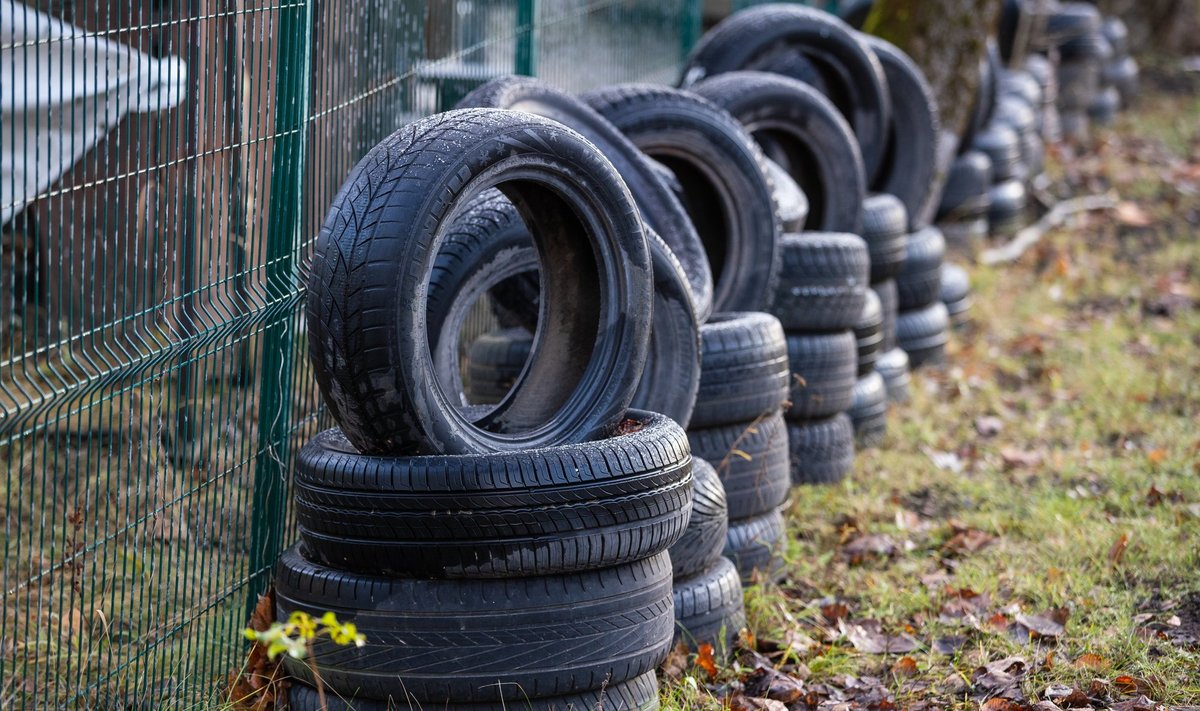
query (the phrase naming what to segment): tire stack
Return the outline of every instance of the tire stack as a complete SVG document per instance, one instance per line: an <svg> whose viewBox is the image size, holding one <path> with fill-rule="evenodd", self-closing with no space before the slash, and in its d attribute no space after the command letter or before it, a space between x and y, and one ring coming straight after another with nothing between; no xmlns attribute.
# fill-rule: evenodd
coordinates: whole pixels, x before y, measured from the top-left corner
<svg viewBox="0 0 1200 711"><path fill-rule="evenodd" d="M1119 101L1119 108L1124 109L1132 106L1138 96L1140 70L1136 61L1129 53L1129 45L1128 28L1120 18L1110 17L1104 20L1102 30L1112 49L1112 54L1108 62L1104 65L1102 73L1102 84L1107 88L1115 89Z"/></svg>
<svg viewBox="0 0 1200 711"><path fill-rule="evenodd" d="M417 121L382 141L354 168L328 214L314 253L307 306L310 356L325 403L340 427L314 436L297 456L294 487L301 542L282 555L275 576L276 614L334 612L366 635L364 647L346 647L320 637L304 662L285 657L292 709L319 709L322 700L314 676L341 708L380 709L412 704L445 708L652 708L658 703L654 669L667 657L675 628L670 549L684 534L692 506L692 461L685 431L668 417L627 408L641 385L652 339L650 306L662 291L657 247L643 235L643 206L595 144L556 121L516 111L464 108ZM541 281L537 339L512 389L493 407L470 406L443 376L437 340L458 307L446 308L445 248L462 257L448 237L460 220L482 220L497 209L495 187L531 227L537 261L550 266Z"/></svg>
<svg viewBox="0 0 1200 711"><path fill-rule="evenodd" d="M1109 112L1115 112L1119 99L1114 91L1104 91L1102 84L1103 69L1112 57L1112 48L1103 33L1102 16L1095 6L1085 2L1065 2L1049 13L1046 22L1046 40L1057 49L1059 63L1057 72L1058 104L1064 138L1077 142L1087 141L1090 117L1097 116L1106 121Z"/></svg>

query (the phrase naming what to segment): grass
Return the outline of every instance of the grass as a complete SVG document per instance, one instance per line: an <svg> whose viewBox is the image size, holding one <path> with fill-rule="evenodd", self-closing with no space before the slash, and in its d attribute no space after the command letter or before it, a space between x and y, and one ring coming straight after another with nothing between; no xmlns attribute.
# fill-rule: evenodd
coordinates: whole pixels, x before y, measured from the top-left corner
<svg viewBox="0 0 1200 711"><path fill-rule="evenodd" d="M1026 662L1016 693L1002 693L1020 708L1073 687L1087 693L1093 706L1115 705L1139 693L1168 706L1200 705L1200 649L1178 635L1200 620L1200 239L1200 97L1153 93L1080 156L1063 156L1051 172L1063 194L1113 191L1140 207L1141 214L1086 216L1052 233L1014 265L971 268L975 292L974 325L954 338L946 368L918 373L911 402L891 409L888 436L879 448L861 452L849 480L834 487L793 490L787 575L781 583L747 588L749 632L768 660L812 689L834 688L852 708L871 708L849 678L875 680L897 707L976 708L997 692L972 678L982 665L1015 655ZM710 680L698 669L665 684L664 708L759 707L730 692L755 661L744 656ZM845 622L879 620L885 629L909 634L919 644L905 655L858 652L821 607L835 601L846 604ZM1031 641L1015 618L1059 608L1069 613L1061 634ZM845 544L866 535L885 535L896 547L892 554L850 559ZM960 531L978 531L987 544L971 552L951 542ZM786 657L776 652L798 631L816 643ZM975 619L949 616L965 589ZM939 643L961 645L946 654Z"/></svg>

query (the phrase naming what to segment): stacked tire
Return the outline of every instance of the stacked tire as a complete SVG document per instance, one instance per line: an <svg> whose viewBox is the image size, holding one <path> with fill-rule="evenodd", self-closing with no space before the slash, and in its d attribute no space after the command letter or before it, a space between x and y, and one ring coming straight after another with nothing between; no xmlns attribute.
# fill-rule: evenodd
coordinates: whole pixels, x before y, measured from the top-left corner
<svg viewBox="0 0 1200 711"><path fill-rule="evenodd" d="M644 208L596 144L559 122L526 112L480 108L452 111L415 122L374 147L353 170L331 208L314 252L307 307L311 362L327 407L340 426L315 436L298 454L294 480L300 542L280 557L275 576L277 614L334 612L366 635L366 645L343 647L324 637L313 643L309 659L283 662L295 681L289 698L293 709L318 709L321 683L346 708L368 709L415 703L448 708L501 708L516 703L534 708L654 708L658 702L654 671L670 650L675 626L670 549L686 532L693 499L692 458L684 429L667 416L628 408L645 378L661 274L643 228ZM540 277L537 334L513 387L492 406L471 405L438 358L444 323L463 308L448 302L489 285L446 267L447 249L456 262L475 253L449 238L461 223L498 209L496 188L529 227L536 261L550 266Z"/></svg>

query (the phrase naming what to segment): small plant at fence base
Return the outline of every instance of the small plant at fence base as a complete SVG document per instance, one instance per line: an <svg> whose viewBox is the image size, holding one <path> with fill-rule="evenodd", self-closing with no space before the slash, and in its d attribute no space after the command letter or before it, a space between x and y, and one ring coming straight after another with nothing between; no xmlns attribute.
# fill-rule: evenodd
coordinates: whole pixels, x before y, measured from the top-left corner
<svg viewBox="0 0 1200 711"><path fill-rule="evenodd" d="M325 635L336 645L363 647L366 642L365 636L357 631L356 625L351 622L340 622L332 611L327 611L319 619L302 611L294 611L285 622L272 622L264 631L248 627L243 630L243 636L265 649L268 661L275 662L283 653L297 660L308 660L320 700L321 707L326 708L324 688L310 655L312 642Z"/></svg>

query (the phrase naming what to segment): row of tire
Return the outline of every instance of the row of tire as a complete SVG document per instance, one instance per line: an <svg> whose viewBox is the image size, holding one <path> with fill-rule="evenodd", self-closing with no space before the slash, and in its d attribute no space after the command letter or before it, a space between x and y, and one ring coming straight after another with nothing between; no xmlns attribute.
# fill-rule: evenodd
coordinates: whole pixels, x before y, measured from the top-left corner
<svg viewBox="0 0 1200 711"><path fill-rule="evenodd" d="M467 95L458 109L415 122L387 138L355 167L331 207L314 252L307 306L310 357L327 409L340 426L308 441L297 458L293 484L301 542L282 556L276 572L276 613L335 611L367 636L361 649L318 639L308 660L287 660L293 709L318 708L323 687L336 708L372 709L417 702L447 708L649 708L658 704L654 672L675 640L728 648L744 621L741 583L775 576L786 539L782 511L791 485L837 480L851 466L854 424L866 442L879 438L888 397L906 391L907 363L939 359L948 323L923 315L945 286L932 214L937 112L919 71L894 47L856 33L835 17L799 6L766 6L735 15L706 35L690 58L679 89L645 85L610 87L574 97L525 77L496 78ZM481 337L461 360L463 326L484 295L505 330ZM920 316L903 310L909 292L920 295Z"/></svg>

